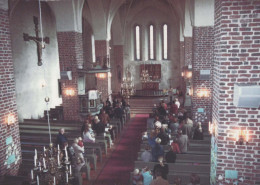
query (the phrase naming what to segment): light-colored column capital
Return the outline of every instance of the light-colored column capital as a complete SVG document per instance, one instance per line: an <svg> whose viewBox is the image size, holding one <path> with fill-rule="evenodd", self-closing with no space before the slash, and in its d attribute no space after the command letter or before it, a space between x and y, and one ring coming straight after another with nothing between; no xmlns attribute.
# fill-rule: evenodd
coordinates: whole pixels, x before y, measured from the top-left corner
<svg viewBox="0 0 260 185"><path fill-rule="evenodd" d="M1 0L0 3L0 9L7 10L8 10L8 0Z"/></svg>

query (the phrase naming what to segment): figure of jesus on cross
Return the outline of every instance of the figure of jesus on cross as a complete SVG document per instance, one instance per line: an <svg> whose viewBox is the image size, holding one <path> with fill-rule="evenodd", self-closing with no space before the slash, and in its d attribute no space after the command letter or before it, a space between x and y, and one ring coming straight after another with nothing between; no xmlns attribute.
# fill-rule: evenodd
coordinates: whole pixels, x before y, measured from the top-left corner
<svg viewBox="0 0 260 185"><path fill-rule="evenodd" d="M38 18L34 16L33 19L35 27L35 36L29 36L29 34L23 33L23 35L24 41L28 41L32 40L36 43L37 47L38 64L38 66L41 66L42 64L42 49L46 48L44 43L49 44L49 37L45 37L43 38L39 37L38 19Z"/></svg>

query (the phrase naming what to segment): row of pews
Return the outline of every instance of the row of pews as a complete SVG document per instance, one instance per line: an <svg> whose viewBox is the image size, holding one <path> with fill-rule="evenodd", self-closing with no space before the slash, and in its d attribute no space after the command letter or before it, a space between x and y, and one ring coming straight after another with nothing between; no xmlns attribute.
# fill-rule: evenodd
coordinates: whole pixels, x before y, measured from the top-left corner
<svg viewBox="0 0 260 185"><path fill-rule="evenodd" d="M19 176L27 178L30 171L33 167L33 162L35 149L37 149L39 156L43 150L43 147L49 146L50 140L47 120L25 119L24 122L19 124L21 142L22 158L22 163L20 167ZM104 157L108 158L107 157L108 151L112 152L111 143L103 136L97 136L95 145L91 143L84 145L85 149L85 158L88 162L85 169L86 175L87 180L93 180L94 177L91 177L92 171L96 171L98 165L101 166L104 161ZM50 122L51 128L51 139L53 144L56 140L56 137L60 128L65 128L65 134L69 141L69 147L73 142L74 138L81 136L80 130L81 130L82 123L75 121L65 121L53 120ZM112 119L109 123L116 128L115 132L116 140L120 137L120 133L121 133L126 123L130 118L130 112L124 114L122 122L118 119ZM93 174L97 174L99 172L93 172Z"/></svg>
<svg viewBox="0 0 260 185"><path fill-rule="evenodd" d="M201 185L210 185L210 135L204 132L204 140L189 140L188 152L185 154L177 154L176 163L167 163L169 167L169 171L167 179L170 184L173 184L176 177L180 177L182 180L182 184L188 184L190 181L190 174L195 173L200 177ZM143 140L141 144L140 150L138 153L138 157L134 164L134 168L142 169L147 166L152 171L154 167L157 162L143 162L141 159L141 155L145 148L148 143L146 140ZM163 145L164 153L170 150L170 145ZM132 172L130 181L132 181Z"/></svg>

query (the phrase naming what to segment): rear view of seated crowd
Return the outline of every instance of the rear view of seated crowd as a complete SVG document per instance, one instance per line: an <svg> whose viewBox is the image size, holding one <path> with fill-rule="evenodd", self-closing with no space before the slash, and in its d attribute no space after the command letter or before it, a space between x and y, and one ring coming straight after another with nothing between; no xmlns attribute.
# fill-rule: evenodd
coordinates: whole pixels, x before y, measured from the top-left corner
<svg viewBox="0 0 260 185"><path fill-rule="evenodd" d="M81 128L78 134L78 137L74 138L73 143L69 146L69 142L65 133L65 129L63 128L60 129L56 139L56 143L57 147L61 149L61 154L60 152L61 159L65 161L65 156L68 155L68 159L74 164L75 173L78 174L78 184L82 184L81 173L83 168L81 167L86 166L87 178L90 179L89 172L90 168L89 161L93 163L94 169L96 169L96 160L102 161L102 152L107 153L107 146L113 146L115 140L122 128L124 124L130 117L130 108L122 98L121 102L115 98L112 104L108 99L98 115L88 115Z"/></svg>
<svg viewBox="0 0 260 185"><path fill-rule="evenodd" d="M147 131L143 133L142 137L141 154L138 159L148 164L150 162L155 162L153 168L146 166L142 169L136 168L132 174L132 185L165 185L169 184L167 180L167 176L169 172L168 164L173 163L177 160L177 154L184 154L188 152L189 140L203 140L203 132L202 127L200 122L194 124L189 116L187 110L180 108L180 102L176 99L168 104L167 105L164 101L160 102L159 106L154 109L153 114L150 114L147 120ZM200 180L199 176L195 174L191 174L190 179L189 185L200 185ZM182 185L181 178L176 177L174 180L174 185Z"/></svg>

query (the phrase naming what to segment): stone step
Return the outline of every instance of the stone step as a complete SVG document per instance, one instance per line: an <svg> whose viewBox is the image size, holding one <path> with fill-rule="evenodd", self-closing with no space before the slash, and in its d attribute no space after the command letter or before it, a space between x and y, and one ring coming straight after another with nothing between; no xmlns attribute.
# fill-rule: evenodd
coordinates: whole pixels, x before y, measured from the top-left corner
<svg viewBox="0 0 260 185"><path fill-rule="evenodd" d="M171 184L175 183L174 182L174 178L175 179L178 177L180 177L182 182L182 184L188 184L190 181L190 174L188 173L184 173L172 172L174 173L169 173L167 177L168 182ZM210 183L210 175L208 174L199 174L200 180L200 185L209 185ZM197 172L196 174L198 174Z"/></svg>

